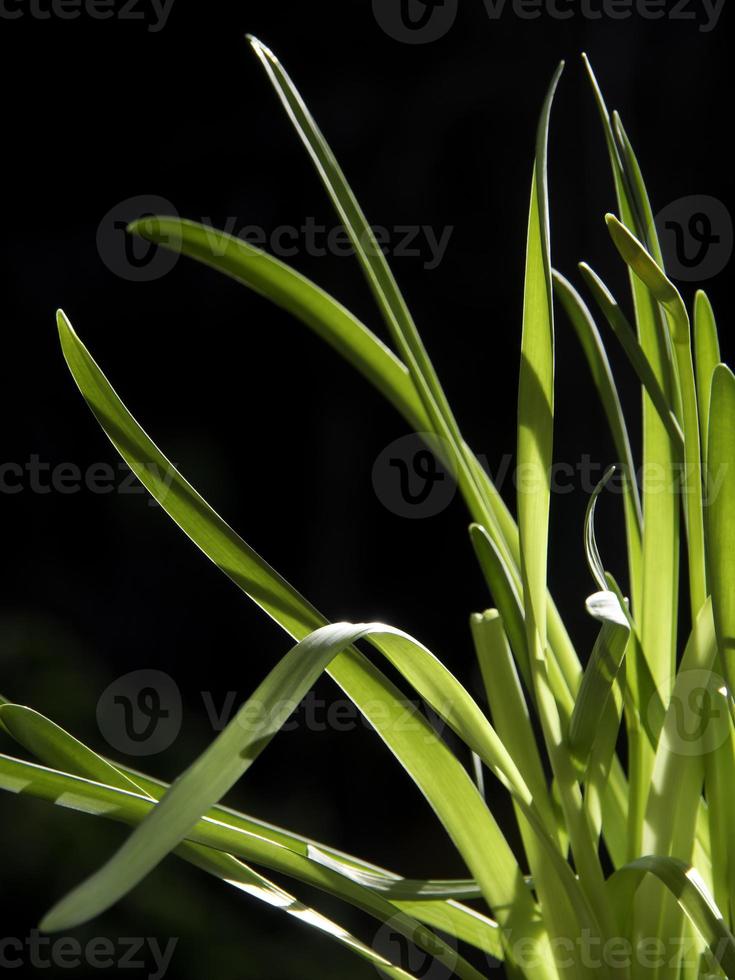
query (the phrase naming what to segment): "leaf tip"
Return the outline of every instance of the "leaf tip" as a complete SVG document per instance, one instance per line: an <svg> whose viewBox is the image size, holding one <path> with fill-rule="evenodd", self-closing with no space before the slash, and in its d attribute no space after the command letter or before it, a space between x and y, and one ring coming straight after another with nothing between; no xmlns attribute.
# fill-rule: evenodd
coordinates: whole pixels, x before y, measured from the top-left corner
<svg viewBox="0 0 735 980"><path fill-rule="evenodd" d="M706 313L713 315L712 305L708 295L705 290L700 288L696 291L694 299L695 310L701 314Z"/></svg>
<svg viewBox="0 0 735 980"><path fill-rule="evenodd" d="M148 241L157 242L160 238L160 229L161 219L153 216L148 216L132 220L126 227L126 232L132 235L136 235Z"/></svg>
<svg viewBox="0 0 735 980"><path fill-rule="evenodd" d="M74 334L73 328L69 319L66 315L62 308L56 310L56 321L58 329L60 333L69 333Z"/></svg>
<svg viewBox="0 0 735 980"><path fill-rule="evenodd" d="M60 931L66 924L60 921L57 914L56 914L58 906L54 906L41 920L38 924L38 930L43 933L52 933Z"/></svg>
<svg viewBox="0 0 735 980"><path fill-rule="evenodd" d="M277 64L278 60L269 47L253 34L246 34L246 38L254 51L262 61L269 61Z"/></svg>
<svg viewBox="0 0 735 980"><path fill-rule="evenodd" d="M605 220L608 230L614 244L624 261L629 264L638 259L645 250L638 240L614 214L606 213Z"/></svg>
<svg viewBox="0 0 735 980"><path fill-rule="evenodd" d="M722 363L717 364L712 375L712 381L713 387L716 383L718 386L726 384L735 384L735 376L727 364L720 362Z"/></svg>
<svg viewBox="0 0 735 980"><path fill-rule="evenodd" d="M482 613L472 613L470 617L470 623L471 627L479 627L483 625L501 619L500 614L498 610L494 608L484 610Z"/></svg>

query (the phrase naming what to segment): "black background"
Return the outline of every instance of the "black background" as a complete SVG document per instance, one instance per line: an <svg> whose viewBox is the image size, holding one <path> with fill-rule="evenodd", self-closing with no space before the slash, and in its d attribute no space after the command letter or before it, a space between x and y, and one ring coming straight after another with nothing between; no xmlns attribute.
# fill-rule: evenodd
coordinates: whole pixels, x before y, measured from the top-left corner
<svg viewBox="0 0 735 980"><path fill-rule="evenodd" d="M371 221L387 227L419 225L453 229L447 254L435 270L424 269L425 257L396 257L392 263L469 442L496 468L514 448L524 242L535 125L556 62L568 59L552 118L550 153L552 244L554 264L577 281L575 262L587 258L620 295L626 281L601 219L615 204L602 134L579 54L588 51L611 107L620 109L646 175L655 211L685 195L711 194L730 207L733 169L727 147L732 70L726 13L709 33L690 20L519 18L510 8L492 21L479 0L464 3L450 32L432 44L402 44L380 28L369 2L207 5L176 0L164 29L150 32L146 20L37 17L0 18L0 67L3 97L2 322L2 462L117 466L116 455L79 396L59 350L53 311L61 305L139 421L210 502L249 542L332 619L385 620L424 640L479 695L466 617L490 602L472 558L460 501L429 518L414 521L394 514L373 488L372 464L407 427L371 388L308 330L242 287L182 258L168 275L151 282L132 282L104 265L96 244L99 223L115 204L137 195L162 195L184 217L272 229L312 219L331 228L337 223L315 174L243 35L250 30L274 49L294 78L341 161ZM201 691L220 706L230 690L243 699L289 646L288 638L210 564L144 494L36 492L25 475L20 490L0 493L4 582L0 596L0 689L7 698L35 706L101 751L113 753L96 726L96 701L115 678L141 668L162 669L178 683L184 707L182 734L166 752L126 762L171 779L212 739ZM375 736L358 726L354 732L289 732L276 739L230 799L246 810L416 877L462 875L462 866L425 803ZM171 858L118 907L74 935L180 937L169 976L239 978L370 977L373 969L289 919L231 892ZM3 916L0 937L26 937L50 904L103 860L123 837L120 827L6 794L1 798ZM588 453L599 466L615 459L586 369L567 322L558 316L556 458L574 464ZM581 542L586 494L579 482L553 499L550 576L582 652L592 643L594 624L583 615L583 599L592 588ZM385 335L354 258L299 253L291 261ZM609 566L623 575L624 551L618 509L610 502L601 535ZM730 266L704 284L713 299L727 352ZM625 362L611 352L634 431L639 406ZM370 940L375 928L346 912L341 918ZM508 810L499 788L489 787L501 815ZM333 700L334 686L323 680L316 694ZM100 975L83 968L59 975ZM682 284L688 301L697 283Z"/></svg>

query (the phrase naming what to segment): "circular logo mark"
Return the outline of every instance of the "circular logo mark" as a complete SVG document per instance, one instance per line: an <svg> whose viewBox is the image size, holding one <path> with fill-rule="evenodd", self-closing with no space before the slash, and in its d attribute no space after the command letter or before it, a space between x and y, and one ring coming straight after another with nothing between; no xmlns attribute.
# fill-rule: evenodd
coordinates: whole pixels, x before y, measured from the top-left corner
<svg viewBox="0 0 735 980"><path fill-rule="evenodd" d="M718 674L702 669L681 671L676 679L661 735L668 750L677 755L694 756L709 754L721 746L729 736L730 723L725 682ZM658 709L653 701L648 708L649 721L655 728Z"/></svg>
<svg viewBox="0 0 735 980"><path fill-rule="evenodd" d="M372 472L373 487L378 498L387 509L398 516L417 519L435 516L448 507L457 491L453 477L429 447L432 443L438 447L442 444L436 437L426 434L412 433L396 440L383 450L376 460ZM445 458L449 458L449 451L441 453Z"/></svg>
<svg viewBox="0 0 735 980"><path fill-rule="evenodd" d="M385 33L397 41L408 44L421 44L434 42L444 36L453 26L458 10L458 0L372 0L373 13L376 20Z"/></svg>
<svg viewBox="0 0 735 980"><path fill-rule="evenodd" d="M655 224L660 243L667 272L673 278L681 281L700 282L715 276L723 270L730 260L733 248L733 223L729 211L719 199L704 195L692 195L680 198L662 209L655 218Z"/></svg>
<svg viewBox="0 0 735 980"><path fill-rule="evenodd" d="M393 920L389 920L380 927L373 943L373 950L390 963L399 967L419 980L451 980L455 975L454 969L458 958L451 937L444 946L443 961L437 959L429 952L415 945L397 926ZM383 978L389 976L376 965L378 971ZM451 928L448 922L447 929Z"/></svg>
<svg viewBox="0 0 735 980"><path fill-rule="evenodd" d="M167 199L153 195L142 195L127 199L117 204L107 212L98 225L96 240L99 254L106 266L116 275L129 281L146 282L161 278L173 268L179 258L177 252L160 248L156 245L126 231L128 224L137 219L159 215L177 215L176 210Z"/></svg>
<svg viewBox="0 0 735 980"><path fill-rule="evenodd" d="M109 685L100 697L97 706L97 723L103 737L116 751L133 756L148 756L162 752L172 744L180 731L182 720L182 703L178 686L168 674L158 670L144 669L126 674Z"/></svg>

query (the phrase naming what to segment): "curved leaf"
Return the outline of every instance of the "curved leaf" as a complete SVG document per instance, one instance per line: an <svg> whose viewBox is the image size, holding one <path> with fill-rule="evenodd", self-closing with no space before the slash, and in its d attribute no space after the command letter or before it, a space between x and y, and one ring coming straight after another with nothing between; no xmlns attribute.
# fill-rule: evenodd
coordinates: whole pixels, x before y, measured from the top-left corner
<svg viewBox="0 0 735 980"><path fill-rule="evenodd" d="M156 216L135 221L128 230L149 241L197 260L249 287L296 317L328 343L383 393L417 432L428 432L431 426L406 367L385 344L339 302L311 281L278 259L240 239L213 228L184 219Z"/></svg>
<svg viewBox="0 0 735 980"><path fill-rule="evenodd" d="M673 412L649 362L622 310L607 287L597 274L585 263L580 263L579 268L595 300L615 335L671 438L677 453L682 451L684 438L678 420Z"/></svg>
<svg viewBox="0 0 735 980"><path fill-rule="evenodd" d="M235 855L337 896L382 921L387 921L414 942L470 980L481 980L481 975L436 936L382 898L347 878L260 837L206 817L192 828L187 840L187 859L211 873L232 872L234 880L230 883L261 899L277 896L263 887L262 875L250 880L245 865L234 859ZM145 796L0 754L0 789L16 793L26 793L63 807L137 826L155 809L154 801ZM297 903L291 910L305 919L305 907ZM321 929L329 922L316 913ZM340 937L346 941L349 934Z"/></svg>
<svg viewBox="0 0 735 980"><path fill-rule="evenodd" d="M662 269L630 231L612 215L607 215L606 220L611 237L622 258L664 308L670 328L676 360L676 375L679 389L684 437L685 465L681 478L684 501L689 559L690 596L692 621L696 619L708 595L704 543L701 456L697 398L693 366L689 318L682 297Z"/></svg>
<svg viewBox="0 0 735 980"><path fill-rule="evenodd" d="M713 955L728 977L735 977L735 939L727 928L722 916L696 870L690 865L671 857L645 856L630 863L613 874L606 884L610 900L616 912L621 929L624 929L638 888L646 876L650 875L662 883L674 897L701 935Z"/></svg>
<svg viewBox="0 0 735 980"><path fill-rule="evenodd" d="M359 708L425 795L476 879L502 927L544 945L544 929L536 920L532 900L521 893L523 876L499 828L463 768L428 724L416 715L416 729L407 732L400 722L407 715L404 702L395 686L361 654L352 649L338 656L327 671ZM227 575L296 640L325 624L326 620L219 517L165 457L131 416L63 314L59 313L59 328L63 351L75 381L108 437L146 488L189 537ZM550 975L539 956L539 977Z"/></svg>
<svg viewBox="0 0 735 980"><path fill-rule="evenodd" d="M554 292L562 302L584 352L604 410L623 472L626 490L626 512L631 572L636 579L640 560L640 543L642 516L640 498L635 476L636 471L627 428L616 385L602 339L590 311L570 282L558 272L553 271Z"/></svg>
<svg viewBox="0 0 735 980"><path fill-rule="evenodd" d="M135 886L157 863L185 837L193 824L232 787L260 754L322 672L337 655L363 637L371 637L409 680L421 675L426 699L470 741L475 741L479 753L518 800L543 842L545 835L543 824L535 815L532 797L503 745L460 686L432 655L407 635L382 624L341 624L323 626L298 644L280 661L225 729L165 795L158 806L106 865L74 890L45 917L43 927L52 931L77 925L104 910ZM566 877L565 884L583 915L585 910L568 866L557 856L557 866ZM552 856L557 853L549 840L547 847ZM436 698L430 693L433 686L437 692Z"/></svg>
<svg viewBox="0 0 735 980"><path fill-rule="evenodd" d="M144 795L157 802L169 786L129 774L100 756L49 719L28 707L12 704L0 705L0 720L14 739L47 766L117 788ZM456 926L469 942L480 940L482 949L500 959L502 955L498 924L456 902L444 910L445 902L431 901L430 917ZM264 879L229 855L184 841L174 852L228 883L238 885L254 883L259 886L258 897L268 900L262 887ZM305 840L292 841L282 832L279 836L281 843L296 844L296 852L318 863L332 862L334 869L360 883L354 870L355 858L349 858L352 866ZM441 891L453 896L480 897L482 892L474 881L435 883L429 897L433 900L441 898ZM421 943L422 933L406 918L395 922L396 908L373 906L373 913L382 921L389 921L415 942ZM221 807L215 817L221 822L234 823L239 816L241 826L261 834L271 829ZM382 870L372 868L361 872L365 877L365 888L369 879L404 881ZM405 888L414 907L421 911L422 903L417 889ZM461 975L467 971L461 957L454 969ZM353 893L345 895L332 888L336 896L351 902ZM441 948L441 941L434 939L428 952ZM445 957L456 958L452 950L444 949ZM276 901L276 906L288 910L287 906ZM395 905L396 894L390 894L390 898ZM209 816L214 817L215 811L209 811ZM321 921L319 913L313 915Z"/></svg>

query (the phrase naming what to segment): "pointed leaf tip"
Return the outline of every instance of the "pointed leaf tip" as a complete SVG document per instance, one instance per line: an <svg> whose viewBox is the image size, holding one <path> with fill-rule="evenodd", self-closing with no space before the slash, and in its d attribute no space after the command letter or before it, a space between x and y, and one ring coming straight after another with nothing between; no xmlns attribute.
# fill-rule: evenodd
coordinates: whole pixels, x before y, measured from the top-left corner
<svg viewBox="0 0 735 980"><path fill-rule="evenodd" d="M58 308L56 315L56 320L57 326L60 332L64 331L74 333L73 328L69 319L66 315L62 308Z"/></svg>

